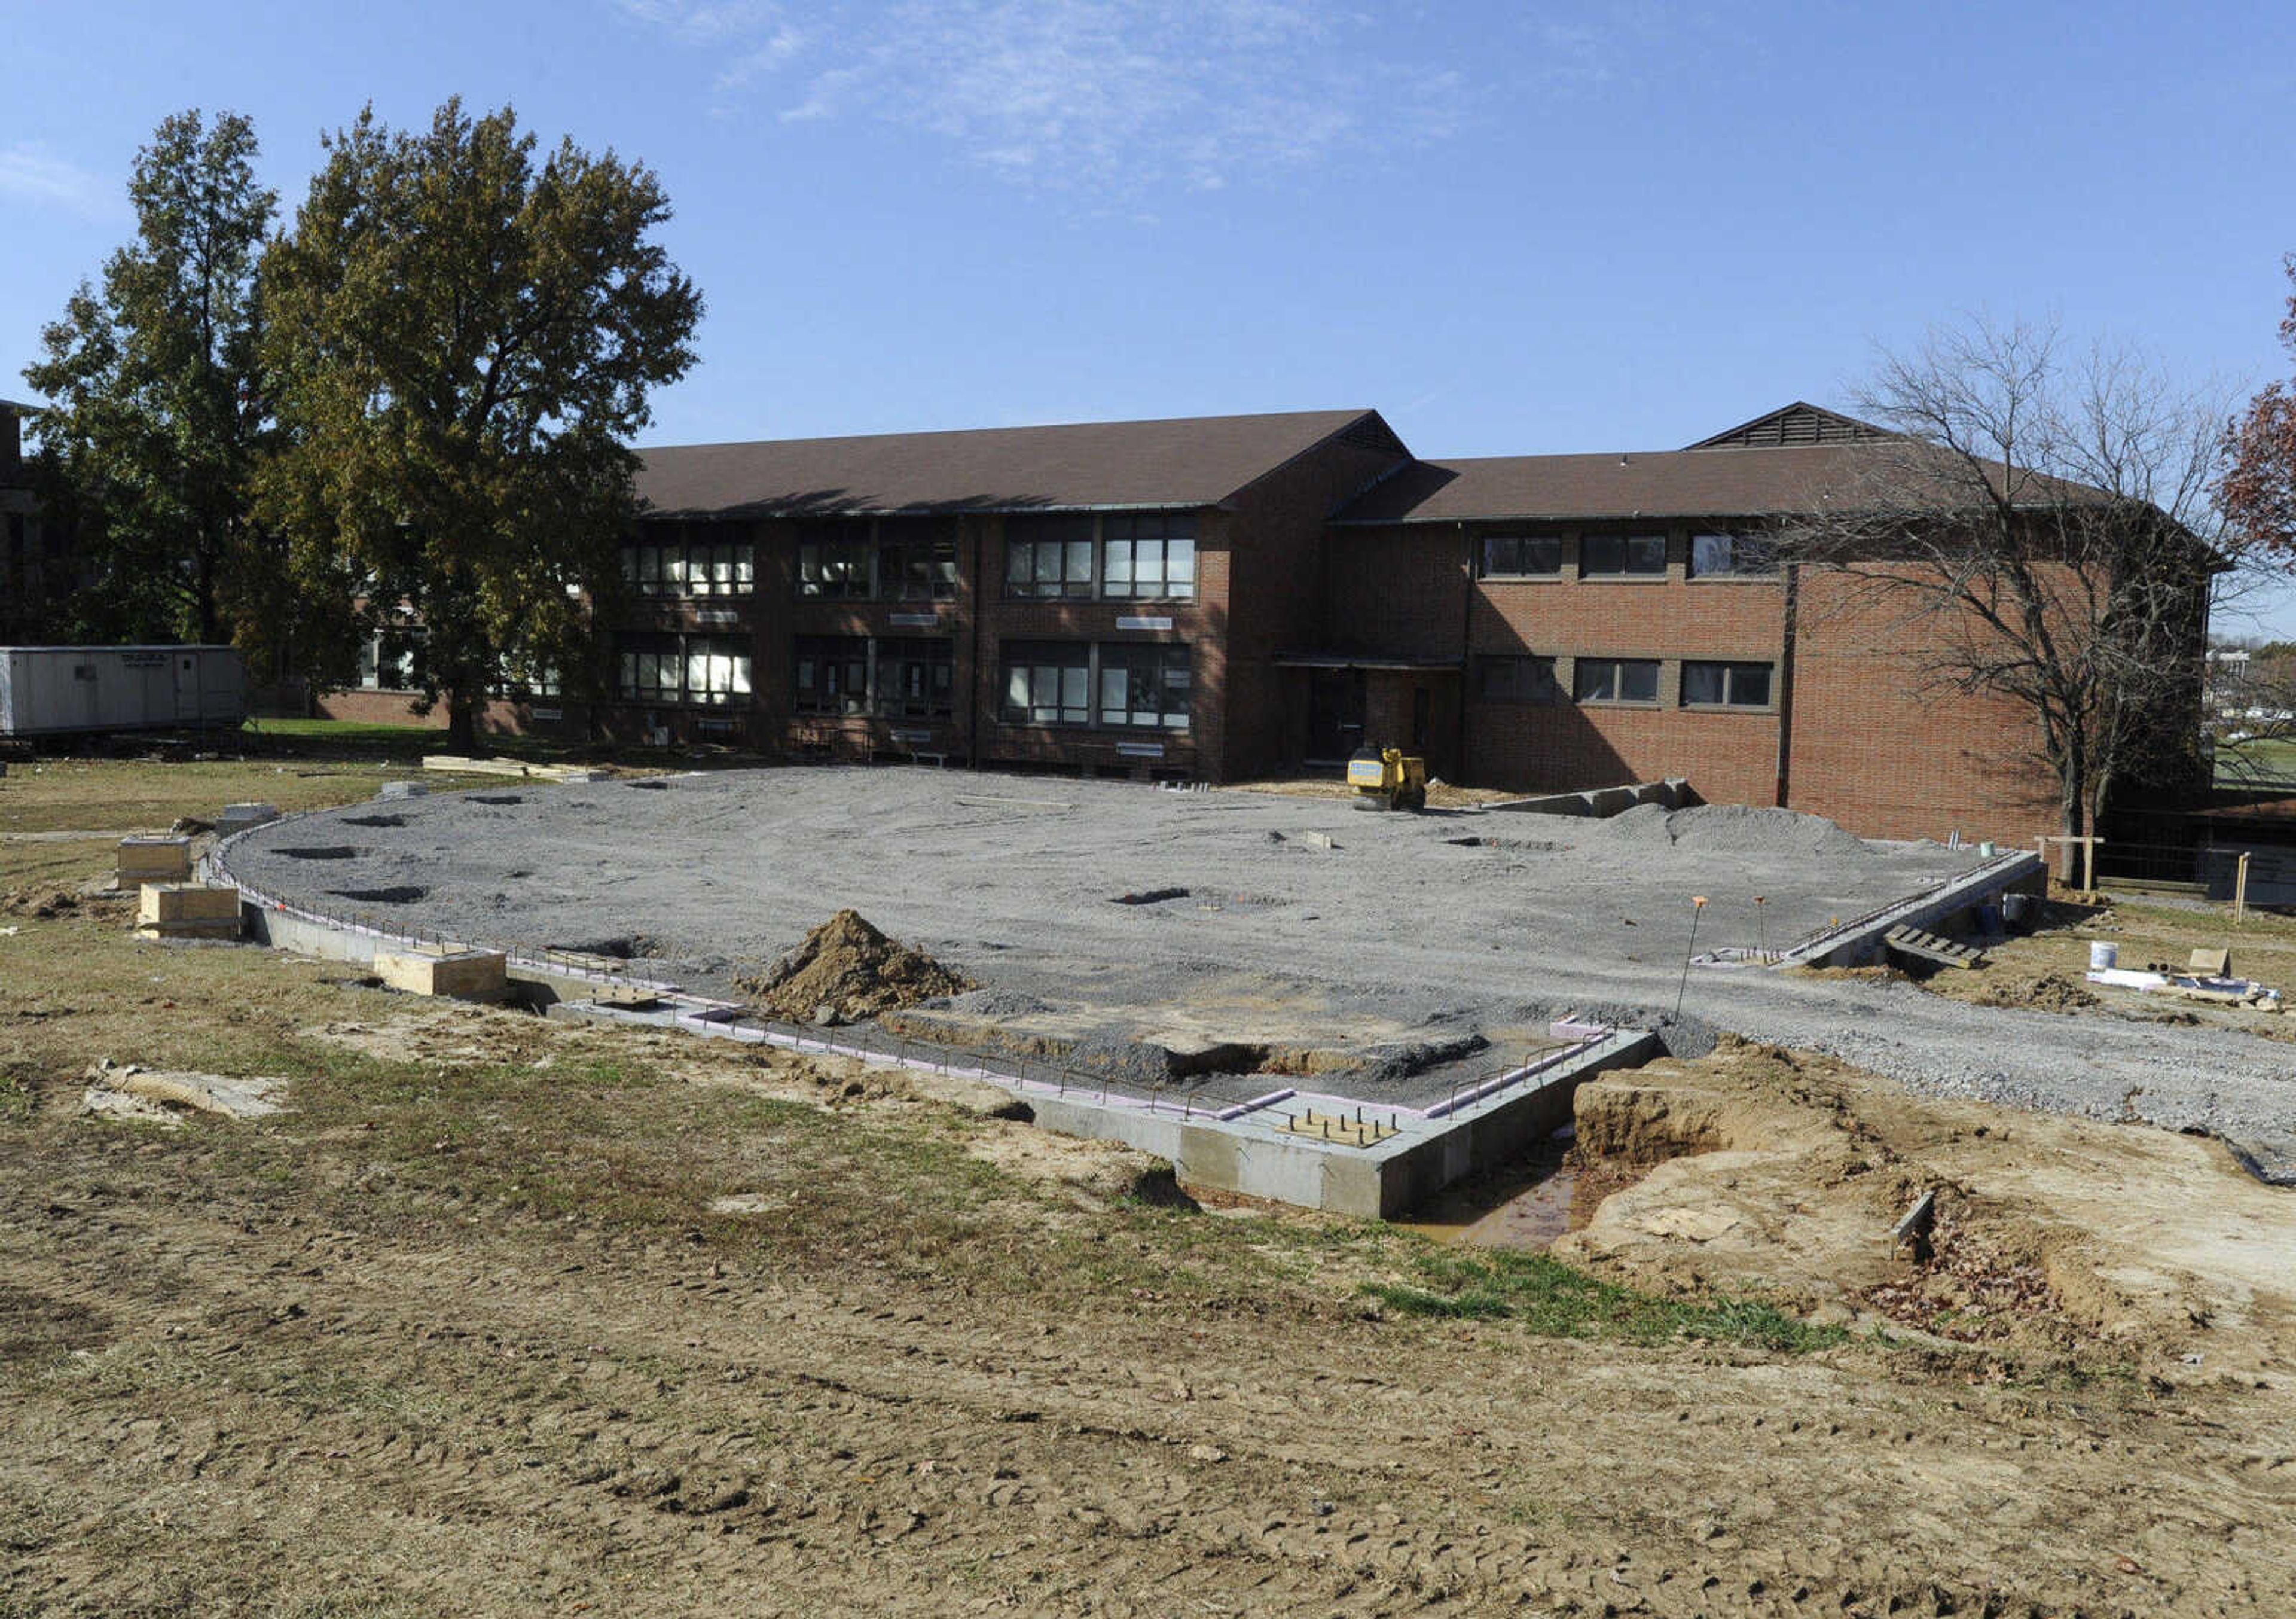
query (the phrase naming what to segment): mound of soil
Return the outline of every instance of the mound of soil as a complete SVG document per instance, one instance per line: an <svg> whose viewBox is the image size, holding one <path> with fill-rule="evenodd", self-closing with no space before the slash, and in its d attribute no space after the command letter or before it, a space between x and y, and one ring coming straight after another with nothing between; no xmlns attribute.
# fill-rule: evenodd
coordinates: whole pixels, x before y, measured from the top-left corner
<svg viewBox="0 0 2296 1619"><path fill-rule="evenodd" d="M738 980L741 988L778 1015L801 1020L820 1019L824 1010L835 1020L851 1021L972 989L972 982L922 952L894 942L850 908L842 910L808 934L803 942L756 977Z"/></svg>
<svg viewBox="0 0 2296 1619"><path fill-rule="evenodd" d="M102 920L117 918L133 901L131 897L107 892L97 894L48 883L0 894L0 913L45 920L79 916Z"/></svg>
<svg viewBox="0 0 2296 1619"><path fill-rule="evenodd" d="M2013 1007L2068 1013L2099 1005L2098 998L2081 983L2062 973L2049 972L2028 982L1989 984L1972 999L1976 1006Z"/></svg>

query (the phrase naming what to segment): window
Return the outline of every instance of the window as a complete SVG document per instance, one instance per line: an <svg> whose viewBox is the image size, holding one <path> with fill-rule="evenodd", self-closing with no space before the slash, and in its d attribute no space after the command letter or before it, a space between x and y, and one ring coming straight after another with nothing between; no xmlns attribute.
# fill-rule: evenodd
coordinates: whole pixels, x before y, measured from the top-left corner
<svg viewBox="0 0 2296 1619"><path fill-rule="evenodd" d="M1580 576L1660 576L1666 572L1667 536L1660 534L1598 535L1584 535L1580 541Z"/></svg>
<svg viewBox="0 0 2296 1619"><path fill-rule="evenodd" d="M689 547L685 577L688 594L697 596L725 597L753 594L755 579L754 547L750 543L726 541Z"/></svg>
<svg viewBox="0 0 2296 1619"><path fill-rule="evenodd" d="M1480 563L1480 577L1490 578L1557 576L1561 571L1562 544L1560 535L1488 535L1481 539Z"/></svg>
<svg viewBox="0 0 2296 1619"><path fill-rule="evenodd" d="M624 637L619 650L618 693L624 700L651 703L675 703L681 701L683 686L683 661L676 636L632 636Z"/></svg>
<svg viewBox="0 0 2296 1619"><path fill-rule="evenodd" d="M1575 663L1574 695L1581 703L1652 703L1658 700L1659 661L1578 658Z"/></svg>
<svg viewBox="0 0 2296 1619"><path fill-rule="evenodd" d="M688 703L717 707L745 705L751 690L751 658L746 644L731 638L694 636L685 639L685 699Z"/></svg>
<svg viewBox="0 0 2296 1619"><path fill-rule="evenodd" d="M1008 597L1041 599L1088 598L1093 593L1093 519L1088 516L1015 516L1005 520L1006 555L1005 592Z"/></svg>
<svg viewBox="0 0 2296 1619"><path fill-rule="evenodd" d="M1007 643L1003 649L1002 676L1004 693L1002 714L1006 723L1083 725L1090 722L1091 646L1085 643Z"/></svg>
<svg viewBox="0 0 2296 1619"><path fill-rule="evenodd" d="M626 546L621 550L622 578L632 593L643 597L732 596L753 594L755 586L755 547L750 541L653 540Z"/></svg>
<svg viewBox="0 0 2296 1619"><path fill-rule="evenodd" d="M1099 724L1103 727L1128 727L1184 730L1188 727L1191 676L1188 647L1172 645L1104 645L1099 648Z"/></svg>
<svg viewBox="0 0 2296 1619"><path fill-rule="evenodd" d="M871 544L868 523L811 524L800 530L798 593L804 598L866 600L873 596Z"/></svg>
<svg viewBox="0 0 2296 1619"><path fill-rule="evenodd" d="M868 707L869 641L864 637L801 637L797 638L792 707L800 713L845 715L865 714Z"/></svg>
<svg viewBox="0 0 2296 1619"><path fill-rule="evenodd" d="M953 645L946 639L892 639L879 643L875 661L876 684L874 711L896 719L947 718L955 713Z"/></svg>
<svg viewBox="0 0 2296 1619"><path fill-rule="evenodd" d="M1772 665L1764 662L1685 662L1683 666L1680 700L1683 706L1767 708L1771 701Z"/></svg>
<svg viewBox="0 0 2296 1619"><path fill-rule="evenodd" d="M1108 515L1102 524L1103 595L1108 599L1187 600L1195 597L1195 522L1191 513Z"/></svg>
<svg viewBox="0 0 2296 1619"><path fill-rule="evenodd" d="M956 595L956 545L954 529L945 523L888 521L879 524L878 595L881 598L910 601L950 600Z"/></svg>
<svg viewBox="0 0 2296 1619"><path fill-rule="evenodd" d="M1548 703L1559 702L1562 697L1553 657L1521 655L1484 655L1478 658L1478 695L1481 701Z"/></svg>
<svg viewBox="0 0 2296 1619"><path fill-rule="evenodd" d="M624 636L619 647L617 690L622 700L646 703L724 706L746 705L752 690L752 662L748 642L729 637L665 635Z"/></svg>
<svg viewBox="0 0 2296 1619"><path fill-rule="evenodd" d="M1777 571L1777 561L1767 545L1758 537L1726 533L1693 534L1690 539L1689 572L1694 578L1736 575L1744 576L1771 575Z"/></svg>

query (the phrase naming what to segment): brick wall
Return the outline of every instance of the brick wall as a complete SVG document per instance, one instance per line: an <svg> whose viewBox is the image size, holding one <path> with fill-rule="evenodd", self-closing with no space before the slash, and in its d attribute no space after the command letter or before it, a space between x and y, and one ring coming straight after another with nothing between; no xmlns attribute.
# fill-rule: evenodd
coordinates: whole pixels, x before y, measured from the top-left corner
<svg viewBox="0 0 2296 1619"><path fill-rule="evenodd" d="M1294 768L1304 754L1307 729L1305 670L1277 666L1276 653L1316 649L1330 620L1321 612L1330 514L1402 463L1400 455L1368 445L1331 440L1264 476L1236 495L1230 520L1230 581L1224 598L1225 733L1218 751L1206 750L1214 779L1231 779Z"/></svg>
<svg viewBox="0 0 2296 1619"><path fill-rule="evenodd" d="M417 694L357 688L315 695L311 707L316 718L445 731L448 723L447 708L442 700L426 716L414 712ZM562 721L537 720L527 707L501 700L488 702L478 717L481 733L555 736L568 733L570 720L573 735L582 730L578 710L562 707ZM545 711L556 706L546 702L538 705Z"/></svg>
<svg viewBox="0 0 2296 1619"><path fill-rule="evenodd" d="M1915 642L1922 632L1881 604L1853 605L1849 584L1835 576L1806 571L1802 581L1790 777L1793 807L1830 817L1864 835L1945 838L1957 829L1966 838L2022 843L2061 829L2054 775L2038 755L2038 726L2030 710L2007 699L1948 693L1925 676Z"/></svg>

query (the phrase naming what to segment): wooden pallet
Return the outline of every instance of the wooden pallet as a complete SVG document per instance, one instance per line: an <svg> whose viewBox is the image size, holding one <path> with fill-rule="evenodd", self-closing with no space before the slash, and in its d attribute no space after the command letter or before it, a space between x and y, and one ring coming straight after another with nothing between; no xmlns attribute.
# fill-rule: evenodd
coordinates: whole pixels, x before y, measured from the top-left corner
<svg viewBox="0 0 2296 1619"><path fill-rule="evenodd" d="M1891 952L1939 966L1972 970L1985 965L1985 957L1981 950L1914 927L1902 925L1891 929L1885 937L1884 945Z"/></svg>

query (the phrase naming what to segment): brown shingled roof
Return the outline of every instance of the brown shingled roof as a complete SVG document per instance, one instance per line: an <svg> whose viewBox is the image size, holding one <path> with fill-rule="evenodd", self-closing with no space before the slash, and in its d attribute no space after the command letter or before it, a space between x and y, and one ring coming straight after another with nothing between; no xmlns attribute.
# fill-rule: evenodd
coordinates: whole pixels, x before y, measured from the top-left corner
<svg viewBox="0 0 2296 1619"><path fill-rule="evenodd" d="M1815 511L1831 503L1871 499L1878 487L1906 490L1904 457L1922 452L1906 440L1762 448L1707 448L1665 452L1509 456L1414 463L1346 506L1332 521L1349 524L1432 522L1505 519L1577 521L1764 516ZM2025 483L2036 500L2108 497L2029 473ZM1964 475L1939 451L1940 473L1937 486L1941 501L1964 498L1968 487Z"/></svg>
<svg viewBox="0 0 2296 1619"><path fill-rule="evenodd" d="M1386 481L1345 509L1336 521L1351 523L1423 522L1498 518L1581 519L1751 515L1811 509L1827 490L1856 488L1861 447L1839 445L1784 448L1505 456L1418 463Z"/></svg>
<svg viewBox="0 0 2296 1619"><path fill-rule="evenodd" d="M1334 436L1354 430L1407 455L1374 412L1358 409L671 447L642 451L636 492L653 515L758 515L940 510L1202 506L1219 504L1272 471Z"/></svg>

